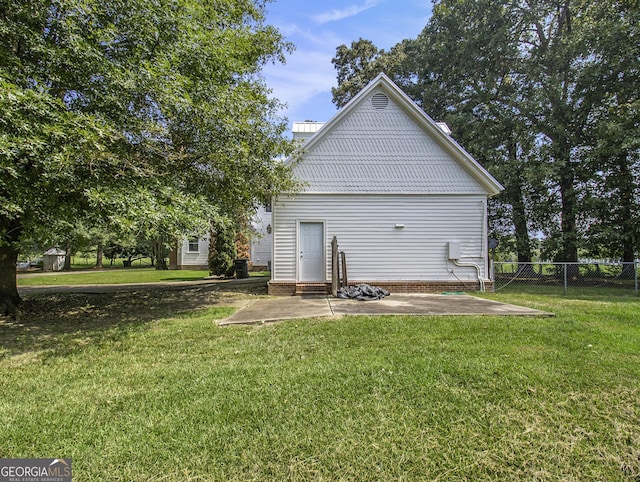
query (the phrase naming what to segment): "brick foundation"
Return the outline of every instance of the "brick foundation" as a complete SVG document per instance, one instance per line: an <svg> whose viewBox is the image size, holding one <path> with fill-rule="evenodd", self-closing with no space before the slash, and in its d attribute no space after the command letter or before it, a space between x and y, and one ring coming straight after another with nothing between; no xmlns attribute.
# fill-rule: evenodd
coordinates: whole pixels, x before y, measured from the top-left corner
<svg viewBox="0 0 640 482"><path fill-rule="evenodd" d="M327 283L296 283L295 290L295 295L327 295L331 293L331 284Z"/></svg>
<svg viewBox="0 0 640 482"><path fill-rule="evenodd" d="M351 286L364 283L385 289L391 293L399 293L408 294L412 293L421 294L436 294L444 292L456 292L460 291L469 292L475 292L480 290L479 282L439 281L350 281ZM313 285L314 289L321 285L316 283L299 283L287 281L281 282L271 280L268 285L268 294L278 296L292 296L309 292L308 287ZM492 293L494 285L493 281L485 280L485 290ZM322 284L325 288L324 292L328 294L331 290L331 283Z"/></svg>
<svg viewBox="0 0 640 482"><path fill-rule="evenodd" d="M208 265L177 265L175 266L171 266L170 269L175 270L207 270L209 269Z"/></svg>
<svg viewBox="0 0 640 482"><path fill-rule="evenodd" d="M273 280L268 282L268 294L276 296L294 296L296 291L296 282L278 282Z"/></svg>
<svg viewBox="0 0 640 482"><path fill-rule="evenodd" d="M349 284L354 285L364 283L385 289L391 293L412 293L435 294L446 292L473 292L480 291L480 284L476 281L463 282L457 281L354 281ZM486 291L493 291L493 281L485 281L485 287Z"/></svg>

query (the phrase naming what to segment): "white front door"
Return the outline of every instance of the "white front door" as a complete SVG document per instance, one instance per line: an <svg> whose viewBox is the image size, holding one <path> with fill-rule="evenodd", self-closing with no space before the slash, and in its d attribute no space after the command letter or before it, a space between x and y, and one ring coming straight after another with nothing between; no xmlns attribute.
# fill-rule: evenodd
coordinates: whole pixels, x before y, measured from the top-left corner
<svg viewBox="0 0 640 482"><path fill-rule="evenodd" d="M299 281L313 282L316 281L325 281L324 244L324 228L323 223L313 222L301 222L299 225Z"/></svg>

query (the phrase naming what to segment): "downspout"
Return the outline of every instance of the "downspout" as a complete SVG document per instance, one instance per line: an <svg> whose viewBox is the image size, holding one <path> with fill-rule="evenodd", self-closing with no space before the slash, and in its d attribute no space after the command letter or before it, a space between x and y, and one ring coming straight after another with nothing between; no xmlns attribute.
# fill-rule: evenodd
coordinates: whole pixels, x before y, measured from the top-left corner
<svg viewBox="0 0 640 482"><path fill-rule="evenodd" d="M489 273L487 245L488 241L488 221L487 204L487 200L483 199L481 203L483 211L482 220L482 227L481 250L481 257L484 261L485 267L485 273Z"/></svg>
<svg viewBox="0 0 640 482"><path fill-rule="evenodd" d="M488 240L488 215L487 200L488 199L484 198L481 203L483 212L482 213L482 221L481 256L484 263L484 271L486 275L485 278L492 279L490 274L489 267ZM484 278L481 282L482 292L485 292ZM479 272L478 276L480 279L481 275Z"/></svg>

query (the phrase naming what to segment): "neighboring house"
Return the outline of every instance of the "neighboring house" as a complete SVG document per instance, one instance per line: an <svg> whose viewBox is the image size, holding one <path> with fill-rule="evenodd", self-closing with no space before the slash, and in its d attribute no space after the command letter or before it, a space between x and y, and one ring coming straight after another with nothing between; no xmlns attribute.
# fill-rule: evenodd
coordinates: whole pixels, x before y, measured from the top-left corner
<svg viewBox="0 0 640 482"><path fill-rule="evenodd" d="M176 248L171 251L170 256L170 269L181 269L204 270L208 270L209 236L201 240L195 237L179 240Z"/></svg>
<svg viewBox="0 0 640 482"><path fill-rule="evenodd" d="M271 270L272 250L272 209L270 205L264 207L260 207L251 222L252 233L250 251L250 260L253 268Z"/></svg>
<svg viewBox="0 0 640 482"><path fill-rule="evenodd" d="M250 263L253 268L264 269L271 269L272 243L271 206L266 206L258 209L250 224L251 228ZM209 237L199 239L194 237L187 239L180 240L170 254L170 269L208 269Z"/></svg>
<svg viewBox="0 0 640 482"><path fill-rule="evenodd" d="M315 133L307 132L301 159L293 167L295 175L306 183L301 192L293 194L282 193L274 199L272 209L273 245L272 276L269 286L269 294L294 294L309 291L329 291L331 277L331 239L336 236L340 251L345 251L349 284L364 282L386 288L392 292L433 292L483 289L489 283L487 233L487 198L499 193L503 188L496 180L435 122L415 104L385 75L381 74L372 81L324 126L309 126ZM298 123L297 130L305 130Z"/></svg>

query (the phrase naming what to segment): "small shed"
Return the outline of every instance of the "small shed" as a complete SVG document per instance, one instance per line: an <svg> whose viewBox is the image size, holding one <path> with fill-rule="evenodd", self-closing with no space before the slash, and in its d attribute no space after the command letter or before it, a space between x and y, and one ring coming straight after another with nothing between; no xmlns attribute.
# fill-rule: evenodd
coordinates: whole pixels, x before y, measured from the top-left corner
<svg viewBox="0 0 640 482"><path fill-rule="evenodd" d="M43 271L59 271L63 270L65 263L66 256L66 252L58 248L52 248L44 253L43 260Z"/></svg>

